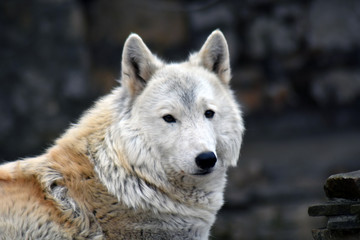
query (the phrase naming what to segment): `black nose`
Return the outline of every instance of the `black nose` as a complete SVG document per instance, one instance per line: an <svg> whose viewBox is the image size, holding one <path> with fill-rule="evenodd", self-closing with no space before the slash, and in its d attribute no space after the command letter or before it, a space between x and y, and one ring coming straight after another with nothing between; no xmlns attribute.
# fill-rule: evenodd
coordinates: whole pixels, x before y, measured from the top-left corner
<svg viewBox="0 0 360 240"><path fill-rule="evenodd" d="M208 170L214 167L217 160L217 159L214 153L212 152L206 152L199 154L195 159L195 161L198 167L204 170Z"/></svg>

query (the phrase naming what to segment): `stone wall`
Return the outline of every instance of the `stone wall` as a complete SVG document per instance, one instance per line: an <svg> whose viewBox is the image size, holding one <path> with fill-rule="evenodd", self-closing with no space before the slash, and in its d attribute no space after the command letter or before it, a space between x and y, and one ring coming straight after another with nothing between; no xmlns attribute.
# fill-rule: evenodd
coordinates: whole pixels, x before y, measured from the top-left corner
<svg viewBox="0 0 360 240"><path fill-rule="evenodd" d="M296 0L284 1L262 0L227 1L163 0L109 0L105 1L95 0L4 0L0 4L0 162L39 154L45 150L60 133L79 117L82 111L90 106L96 98L108 92L118 83L122 46L129 33L135 32L142 36L151 49L166 60L181 60L186 58L190 52L198 49L211 31L219 27L228 39L232 59L233 77L232 83L244 111L247 130L239 167L230 172L230 185L226 194L228 201L214 229L214 236L232 239L310 239L313 220L308 220L306 208L309 203L321 198L321 186L324 178L338 170L347 171L360 169L357 157L360 153L358 149L360 112L360 2L356 0Z"/></svg>

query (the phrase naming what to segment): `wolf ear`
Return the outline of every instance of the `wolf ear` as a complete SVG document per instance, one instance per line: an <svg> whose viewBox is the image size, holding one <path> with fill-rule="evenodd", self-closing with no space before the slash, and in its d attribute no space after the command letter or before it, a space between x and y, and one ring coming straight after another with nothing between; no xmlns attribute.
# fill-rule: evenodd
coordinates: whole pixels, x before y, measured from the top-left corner
<svg viewBox="0 0 360 240"><path fill-rule="evenodd" d="M144 88L154 73L162 64L160 60L155 57L137 34L131 34L127 39L124 45L124 48L122 56L122 78L121 80L128 89L132 97L138 95Z"/></svg>
<svg viewBox="0 0 360 240"><path fill-rule="evenodd" d="M215 30L209 36L197 55L198 60L200 64L207 69L217 74L221 81L225 84L229 84L231 77L230 61L229 56L229 52L227 42L224 36L220 30Z"/></svg>

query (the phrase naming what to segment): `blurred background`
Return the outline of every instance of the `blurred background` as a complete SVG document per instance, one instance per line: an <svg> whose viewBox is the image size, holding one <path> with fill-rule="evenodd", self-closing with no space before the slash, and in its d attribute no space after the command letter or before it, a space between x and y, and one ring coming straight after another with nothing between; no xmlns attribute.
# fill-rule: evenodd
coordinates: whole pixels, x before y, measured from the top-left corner
<svg viewBox="0 0 360 240"><path fill-rule="evenodd" d="M229 183L225 194L226 204L219 214L210 239L236 239L253 240L257 239L294 240L312 239L310 230L323 225L325 220L307 217L307 209L310 204L325 201L323 185L327 177L334 173L352 171L360 168L360 0L225 0L120 0L1 0L0 5L0 162L41 154L72 123L76 122L83 111L92 105L98 97L107 93L118 84L123 43L131 32L138 33L152 50L165 60L178 61L186 59L190 52L198 50L211 32L218 28L222 30L229 43L233 75L232 85L242 106L247 129L238 167L229 170Z"/></svg>

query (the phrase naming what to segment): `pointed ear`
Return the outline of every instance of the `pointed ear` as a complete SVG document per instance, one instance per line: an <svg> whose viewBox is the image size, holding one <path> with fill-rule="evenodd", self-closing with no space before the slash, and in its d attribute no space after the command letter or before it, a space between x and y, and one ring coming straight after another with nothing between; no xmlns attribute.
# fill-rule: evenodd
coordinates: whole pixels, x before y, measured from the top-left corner
<svg viewBox="0 0 360 240"><path fill-rule="evenodd" d="M131 34L127 39L125 43L122 58L122 76L121 80L124 86L128 88L128 90L132 96L138 95L144 88L154 73L162 64L162 62L154 56L144 43L140 37L136 34Z"/></svg>
<svg viewBox="0 0 360 240"><path fill-rule="evenodd" d="M197 56L199 62L202 66L218 75L221 81L225 84L229 84L231 77L230 61L229 56L229 52L227 42L224 36L220 30L216 30L212 32L200 50Z"/></svg>

